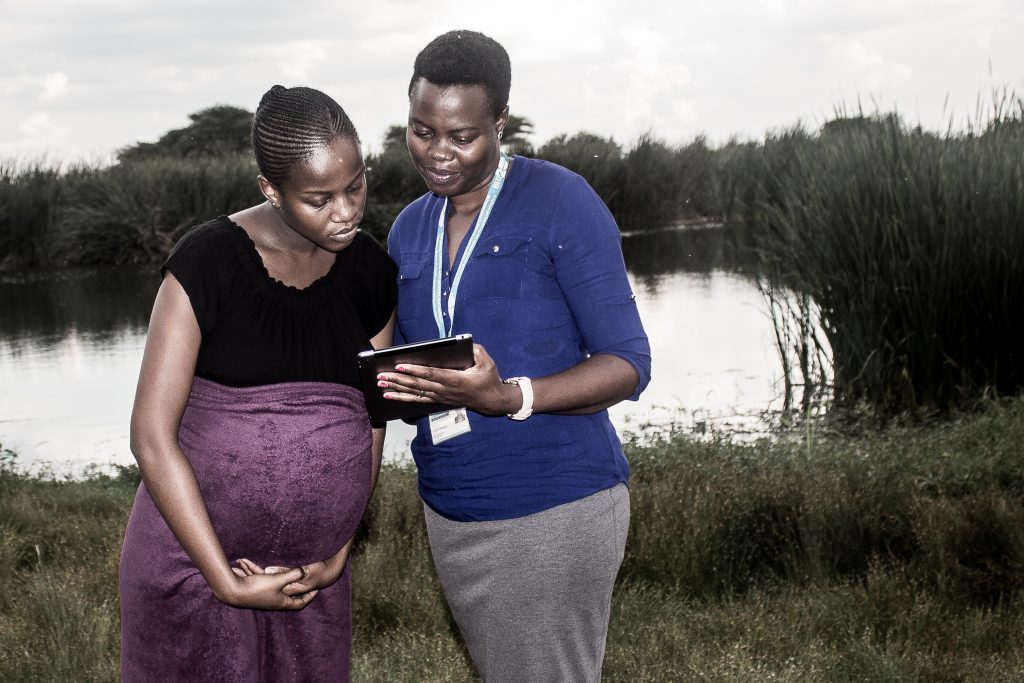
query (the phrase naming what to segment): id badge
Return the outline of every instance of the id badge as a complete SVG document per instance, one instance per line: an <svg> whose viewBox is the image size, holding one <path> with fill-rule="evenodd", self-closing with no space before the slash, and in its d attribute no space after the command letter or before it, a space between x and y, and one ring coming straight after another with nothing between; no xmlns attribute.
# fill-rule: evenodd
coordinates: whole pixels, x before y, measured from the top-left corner
<svg viewBox="0 0 1024 683"><path fill-rule="evenodd" d="M429 420L432 442L436 445L460 435L470 432L470 424L465 407L442 412L434 413L429 416Z"/></svg>

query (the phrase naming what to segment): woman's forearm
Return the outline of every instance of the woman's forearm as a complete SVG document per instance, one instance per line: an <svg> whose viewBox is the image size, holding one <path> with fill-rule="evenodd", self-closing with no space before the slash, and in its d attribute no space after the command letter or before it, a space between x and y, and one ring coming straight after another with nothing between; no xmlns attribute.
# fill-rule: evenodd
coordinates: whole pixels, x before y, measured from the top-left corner
<svg viewBox="0 0 1024 683"><path fill-rule="evenodd" d="M590 414L601 411L630 397L635 391L639 377L634 367L626 360L609 354L597 354L574 366L556 374L532 379L534 399L533 411L539 413L578 414ZM512 400L510 413L516 412L522 404L522 394L519 388L513 385Z"/></svg>
<svg viewBox="0 0 1024 683"><path fill-rule="evenodd" d="M192 467L178 447L162 447L146 442L132 445L145 485L157 508L187 554L198 569L218 599L227 603L232 602L235 577L211 522Z"/></svg>

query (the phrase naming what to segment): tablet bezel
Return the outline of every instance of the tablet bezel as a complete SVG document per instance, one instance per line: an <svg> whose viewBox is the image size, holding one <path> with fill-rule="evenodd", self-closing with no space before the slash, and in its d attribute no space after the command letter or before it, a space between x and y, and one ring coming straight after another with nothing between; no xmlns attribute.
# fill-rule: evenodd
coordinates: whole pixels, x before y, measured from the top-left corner
<svg viewBox="0 0 1024 683"><path fill-rule="evenodd" d="M444 404L408 402L385 399L381 388L377 386L377 375L383 372L392 372L397 364L404 363L454 369L465 369L473 365L473 337L467 333L448 337L365 351L358 354L357 360L367 409L372 422L379 423L397 419L411 419L454 408Z"/></svg>

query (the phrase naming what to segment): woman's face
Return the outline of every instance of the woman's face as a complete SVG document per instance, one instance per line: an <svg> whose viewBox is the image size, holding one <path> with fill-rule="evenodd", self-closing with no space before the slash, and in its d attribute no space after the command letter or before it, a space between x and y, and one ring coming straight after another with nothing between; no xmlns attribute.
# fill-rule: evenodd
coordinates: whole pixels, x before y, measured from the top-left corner
<svg viewBox="0 0 1024 683"><path fill-rule="evenodd" d="M500 117L495 118L484 87L480 85L462 85L438 86L421 77L414 85L410 93L410 105L407 132L407 143L412 160L431 191L441 196L458 197L486 186L497 167L500 155L497 136L507 123L507 107Z"/></svg>
<svg viewBox="0 0 1024 683"><path fill-rule="evenodd" d="M278 194L280 213L286 224L299 235L328 251L337 252L349 247L355 238L363 214L366 197L365 167L358 142L353 137L336 137L330 142L316 149L310 157L292 167L287 177L280 185Z"/></svg>

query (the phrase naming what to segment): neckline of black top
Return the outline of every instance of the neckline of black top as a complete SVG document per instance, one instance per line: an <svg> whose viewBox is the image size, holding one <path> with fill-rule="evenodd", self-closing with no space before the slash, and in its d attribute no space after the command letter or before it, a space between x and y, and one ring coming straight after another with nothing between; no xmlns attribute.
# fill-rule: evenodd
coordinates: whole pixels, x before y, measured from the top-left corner
<svg viewBox="0 0 1024 683"><path fill-rule="evenodd" d="M238 235L236 243L243 258L265 282L268 286L280 292L293 296L305 297L317 292L329 283L339 266L342 252L335 253L334 261L326 273L303 288L296 287L285 283L271 276L265 265L253 239L245 229L227 216L220 217L232 228L232 232Z"/></svg>

